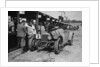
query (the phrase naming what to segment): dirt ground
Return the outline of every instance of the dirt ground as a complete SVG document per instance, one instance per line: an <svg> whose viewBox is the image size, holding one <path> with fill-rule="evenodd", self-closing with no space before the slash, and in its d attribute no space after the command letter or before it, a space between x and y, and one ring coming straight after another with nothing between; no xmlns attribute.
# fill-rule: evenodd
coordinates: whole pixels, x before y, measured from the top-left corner
<svg viewBox="0 0 100 67"><path fill-rule="evenodd" d="M60 52L61 53L56 55L53 51L49 52L47 51L43 51L37 52L37 49L36 51L32 51L31 53L31 51L27 51L26 53L21 54L17 56L12 59L11 58L10 60L11 56L8 56L9 60L9 62L82 62L82 29L80 25L80 29L78 31L74 31L75 35L74 36L74 41L72 46L68 46L68 45L64 47L62 51Z"/></svg>

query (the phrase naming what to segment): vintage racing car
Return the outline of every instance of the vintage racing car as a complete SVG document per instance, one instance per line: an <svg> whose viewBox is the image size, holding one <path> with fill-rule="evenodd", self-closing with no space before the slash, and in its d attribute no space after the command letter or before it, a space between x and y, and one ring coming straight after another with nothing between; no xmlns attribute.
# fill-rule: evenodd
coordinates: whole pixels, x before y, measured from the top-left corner
<svg viewBox="0 0 100 67"><path fill-rule="evenodd" d="M65 30L59 26L59 22L53 21L47 21L43 22L40 23L40 21L37 26L40 27L38 29L38 33L34 36L36 37L32 37L29 42L29 49L31 50L45 48L49 48L49 47L54 49L55 54L59 54L62 49L63 48L65 44L67 44L71 45L73 43L73 39L74 35L73 31L67 30Z"/></svg>

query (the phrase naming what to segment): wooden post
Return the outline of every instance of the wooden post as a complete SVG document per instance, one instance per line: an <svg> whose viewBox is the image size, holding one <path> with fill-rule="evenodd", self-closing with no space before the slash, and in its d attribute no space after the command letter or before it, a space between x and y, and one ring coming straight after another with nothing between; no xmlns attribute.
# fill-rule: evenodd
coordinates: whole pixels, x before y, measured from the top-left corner
<svg viewBox="0 0 100 67"><path fill-rule="evenodd" d="M38 16L39 14L40 13L36 12L36 25L37 35L39 32L38 25L39 21Z"/></svg>
<svg viewBox="0 0 100 67"><path fill-rule="evenodd" d="M19 19L20 15L19 14L19 10L17 13L17 25L19 23Z"/></svg>

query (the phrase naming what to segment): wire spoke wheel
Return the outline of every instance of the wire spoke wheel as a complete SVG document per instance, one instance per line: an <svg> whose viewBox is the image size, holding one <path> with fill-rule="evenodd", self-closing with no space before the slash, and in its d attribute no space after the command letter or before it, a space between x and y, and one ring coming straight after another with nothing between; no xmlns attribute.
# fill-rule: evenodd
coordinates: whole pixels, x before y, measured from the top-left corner
<svg viewBox="0 0 100 67"><path fill-rule="evenodd" d="M29 50L33 51L35 46L35 42L34 38L30 38L32 39L29 39Z"/></svg>
<svg viewBox="0 0 100 67"><path fill-rule="evenodd" d="M55 54L59 54L62 47L62 42L61 38L57 38L59 39L56 41L55 40L54 47Z"/></svg>

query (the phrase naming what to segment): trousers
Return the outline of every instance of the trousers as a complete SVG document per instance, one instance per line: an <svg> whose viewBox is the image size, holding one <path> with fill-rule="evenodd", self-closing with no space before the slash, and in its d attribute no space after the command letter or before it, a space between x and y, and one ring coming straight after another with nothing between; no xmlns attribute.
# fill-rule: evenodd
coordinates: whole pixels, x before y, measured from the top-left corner
<svg viewBox="0 0 100 67"><path fill-rule="evenodd" d="M24 47L25 45L25 37L18 37L18 46L20 47Z"/></svg>

